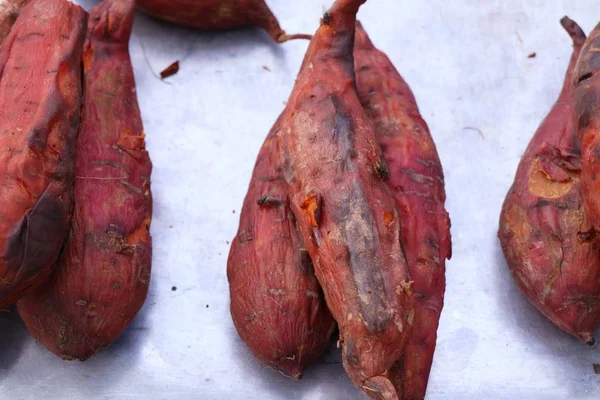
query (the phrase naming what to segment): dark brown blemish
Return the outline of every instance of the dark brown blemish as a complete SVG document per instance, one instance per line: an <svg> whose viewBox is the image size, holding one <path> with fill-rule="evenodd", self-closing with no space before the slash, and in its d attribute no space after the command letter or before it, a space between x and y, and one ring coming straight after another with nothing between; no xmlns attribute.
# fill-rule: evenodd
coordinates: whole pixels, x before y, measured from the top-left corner
<svg viewBox="0 0 600 400"><path fill-rule="evenodd" d="M391 175L388 167L385 163L384 161L380 160L375 164L375 169L378 175L381 180L386 181L390 179Z"/></svg>

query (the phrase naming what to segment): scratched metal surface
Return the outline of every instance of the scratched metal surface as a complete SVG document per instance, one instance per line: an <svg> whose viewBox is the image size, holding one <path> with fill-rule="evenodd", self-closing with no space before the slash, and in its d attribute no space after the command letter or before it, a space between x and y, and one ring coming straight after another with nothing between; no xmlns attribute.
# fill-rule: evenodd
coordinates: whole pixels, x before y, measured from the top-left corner
<svg viewBox="0 0 600 400"><path fill-rule="evenodd" d="M261 367L238 338L229 316L228 287L225 272L228 244L236 231L240 209L257 151L290 92L306 46L306 41L274 46L262 32L250 30L218 34L202 34L160 23L140 15L136 21L131 49L148 142L154 164L153 187L155 205L152 229L155 250L150 295L140 315L116 344L86 363L61 361L31 339L14 311L0 314L0 399L285 399L328 400L364 398L345 375L334 347L297 383ZM524 147L558 95L571 49L570 40L557 21L566 13L590 31L599 17L596 0L474 1L430 0L426 1L370 0L359 13L375 44L386 51L412 87L435 138L445 169L449 209L453 222L454 258L448 263L446 305L443 312L427 399L593 399L600 394L600 376L594 375L592 364L600 361L600 351L588 349L550 324L520 295L508 273L496 237L498 213ZM328 0L285 1L269 0L271 6L288 32L313 32ZM154 74L179 58L182 70L165 84L157 80ZM81 1L88 9L94 1Z"/></svg>

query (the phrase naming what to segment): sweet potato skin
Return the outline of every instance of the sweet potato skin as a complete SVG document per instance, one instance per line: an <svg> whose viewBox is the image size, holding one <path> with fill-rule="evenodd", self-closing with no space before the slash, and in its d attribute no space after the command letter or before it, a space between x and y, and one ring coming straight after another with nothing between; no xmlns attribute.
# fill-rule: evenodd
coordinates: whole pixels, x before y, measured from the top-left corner
<svg viewBox="0 0 600 400"><path fill-rule="evenodd" d="M517 284L533 305L560 328L590 345L594 342L593 333L600 323L599 297L600 293L600 250L584 207L582 197L581 156L574 126L571 105L572 79L573 70L585 38L583 31L572 21L565 17L561 22L573 40L574 48L562 91L557 101L531 140L520 162L513 185L509 191L504 203L500 220L499 239L510 270Z"/></svg>
<svg viewBox="0 0 600 400"><path fill-rule="evenodd" d="M421 116L412 91L385 54L375 48L361 24L357 23L354 55L358 92L363 107L373 123L377 140L389 169L390 178L387 182L393 192L401 222L401 235L412 283L415 300L415 312L413 332L406 350L402 357L389 372L396 391L380 398L424 399L436 344L437 330L442 309L445 289L445 260L451 256L450 219L444 206L445 196L443 169L434 143L426 123Z"/></svg>
<svg viewBox="0 0 600 400"><path fill-rule="evenodd" d="M581 175L584 203L587 213L592 225L596 231L600 231L600 115L598 111L600 107L600 73L600 54L598 50L600 43L600 23L590 34L583 47L573 73L573 83L574 87L572 95L573 113L577 135L581 144L582 162L582 171Z"/></svg>
<svg viewBox="0 0 600 400"><path fill-rule="evenodd" d="M353 54L356 13L365 0L338 0L326 14L319 29L311 42L283 117L280 135L284 157L285 177L290 187L291 207L295 215L330 310L338 324L345 368L354 383L371 396L391 385L385 374L401 356L409 336L414 318L413 299L407 265L400 242L400 220L394 199L385 181L387 169L370 123L362 108L356 91Z"/></svg>
<svg viewBox="0 0 600 400"><path fill-rule="evenodd" d="M264 29L275 41L282 42L294 38L310 39L308 35L286 35L285 31L281 29L279 23L267 5L264 0L137 0L138 8L148 14L157 18L188 27L211 31L229 30L247 27L255 27Z"/></svg>
<svg viewBox="0 0 600 400"><path fill-rule="evenodd" d="M149 231L152 209L150 186L151 162L144 146L144 133L136 96L134 76L128 52L128 46L134 11L134 2L130 0L106 0L92 9L88 34L84 52L85 98L86 115L77 142L77 174L75 186L75 208L70 235L59 260L57 270L50 282L18 302L18 310L30 332L51 351L62 358L85 360L117 339L142 306L147 295L151 265L151 240Z"/></svg>
<svg viewBox="0 0 600 400"><path fill-rule="evenodd" d="M296 221L290 209L286 182L283 177L278 137L280 118L272 128L260 151L241 213L239 230L232 243L227 268L231 299L231 314L238 333L242 339L262 362L287 376L298 379L307 365L323 353L335 326L335 322L326 305L322 291L315 275L312 263L296 225Z"/></svg>
<svg viewBox="0 0 600 400"><path fill-rule="evenodd" d="M4 0L0 5L0 44L2 44L8 35L13 26L21 12L24 7L28 4L30 0Z"/></svg>
<svg viewBox="0 0 600 400"><path fill-rule="evenodd" d="M0 194L3 204L0 215L0 309L12 303L28 290L47 279L57 258L67 233L71 213L74 172L75 140L80 121L81 105L81 49L85 38L86 14L81 8L63 0L33 0L23 11L0 50L0 123L3 133L0 137L0 145L3 150L0 156Z"/></svg>

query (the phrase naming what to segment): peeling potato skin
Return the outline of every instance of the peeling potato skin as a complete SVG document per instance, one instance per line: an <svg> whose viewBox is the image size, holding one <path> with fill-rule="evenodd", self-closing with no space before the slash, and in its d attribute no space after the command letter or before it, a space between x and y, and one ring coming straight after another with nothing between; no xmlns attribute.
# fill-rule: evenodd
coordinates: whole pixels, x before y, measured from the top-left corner
<svg viewBox="0 0 600 400"><path fill-rule="evenodd" d="M260 151L241 213L239 230L231 245L227 269L230 288L232 319L241 338L262 362L289 377L299 379L307 366L323 353L335 326L335 322L328 309L309 256L289 206L288 193L280 160L277 136L280 124L280 118L271 130Z"/></svg>
<svg viewBox="0 0 600 400"><path fill-rule="evenodd" d="M0 5L0 45L4 42L22 10L31 0L4 0Z"/></svg>
<svg viewBox="0 0 600 400"><path fill-rule="evenodd" d="M64 359L85 360L116 340L139 311L147 295L151 265L151 240L149 231L152 209L150 186L151 162L144 146L144 133L136 96L134 76L128 52L128 45L134 13L134 2L130 0L106 0L91 10L88 36L84 51L85 97L86 116L77 143L78 156L76 165L75 208L70 235L58 263L56 272L48 284L18 302L18 310L30 332L52 352Z"/></svg>
<svg viewBox="0 0 600 400"><path fill-rule="evenodd" d="M0 156L0 194L4 202L0 214L0 308L10 305L29 290L47 279L58 256L68 230L72 205L76 134L80 124L81 102L81 49L85 38L86 14L81 8L63 0L39 0L28 3L0 50L0 146L3 150Z"/></svg>
<svg viewBox="0 0 600 400"><path fill-rule="evenodd" d="M377 139L388 167L390 178L387 182L394 194L401 222L401 235L412 283L415 300L414 329L405 353L388 373L393 384L393 391L380 399L424 399L436 344L438 322L443 306L445 287L445 260L451 256L450 220L444 206L445 197L443 170L436 148L426 123L421 116L412 91L385 54L375 48L361 24L357 23L354 55L359 97L367 114L373 122Z"/></svg>
<svg viewBox="0 0 600 400"><path fill-rule="evenodd" d="M600 84L600 52L600 24L598 24L585 42L573 74L573 81L574 89L572 94L573 110L576 131L581 144L582 160L582 172L581 176L582 182L584 203L591 223L596 231L600 231L600 112L600 92L598 88Z"/></svg>
<svg viewBox="0 0 600 400"><path fill-rule="evenodd" d="M276 42L283 42L287 40L296 38L311 39L306 35L287 35L284 31L264 0L138 0L136 5L139 9L152 16L166 21L193 28L210 31L228 30L249 27L263 28Z"/></svg>
<svg viewBox="0 0 600 400"><path fill-rule="evenodd" d="M365 0L338 0L324 18L310 45L283 117L279 137L282 144L285 176L290 188L291 207L296 217L328 305L339 326L344 366L354 383L372 397L383 387L391 384L384 374L400 359L411 332L410 314L414 312L414 303L406 260L400 242L400 220L394 199L385 181L385 174L380 174L384 162L370 122L363 110L356 91L353 54L356 13Z"/></svg>
<svg viewBox="0 0 600 400"><path fill-rule="evenodd" d="M533 305L560 328L587 343L594 344L593 333L600 323L600 250L592 227L584 209L582 197L581 156L574 126L571 105L572 77L574 67L585 38L583 31L572 21L565 17L561 22L573 40L574 48L562 91L556 103L535 134L520 162L513 185L509 191L504 203L500 220L499 239L510 270L517 284Z"/></svg>

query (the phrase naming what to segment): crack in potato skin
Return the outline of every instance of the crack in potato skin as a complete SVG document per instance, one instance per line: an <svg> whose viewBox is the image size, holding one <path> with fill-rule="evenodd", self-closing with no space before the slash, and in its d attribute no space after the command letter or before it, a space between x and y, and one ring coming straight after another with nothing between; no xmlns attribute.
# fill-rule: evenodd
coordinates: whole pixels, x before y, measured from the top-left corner
<svg viewBox="0 0 600 400"><path fill-rule="evenodd" d="M600 251L590 219L585 209L583 197L582 160L571 105L573 70L586 36L573 21L566 18L561 21L573 39L574 49L565 79L565 83L558 100L533 137L519 165L514 183L505 199L500 220L499 238L510 270L519 287L536 308L563 330L587 343L593 343L593 332L600 324Z"/></svg>
<svg viewBox="0 0 600 400"><path fill-rule="evenodd" d="M85 360L115 341L137 314L147 295L150 277L152 249L150 231L152 212L152 197L150 189L151 161L145 149L143 126L135 92L135 82L128 50L128 45L134 13L134 2L130 0L106 0L91 10L87 40L84 47L85 115L81 131L77 139L76 177L74 191L75 208L70 233L57 265L57 271L48 283L18 302L18 310L30 332L52 352L65 359Z"/></svg>

